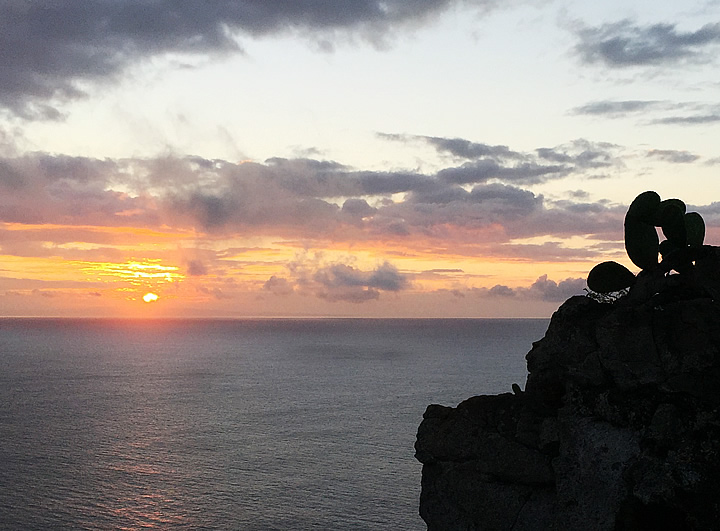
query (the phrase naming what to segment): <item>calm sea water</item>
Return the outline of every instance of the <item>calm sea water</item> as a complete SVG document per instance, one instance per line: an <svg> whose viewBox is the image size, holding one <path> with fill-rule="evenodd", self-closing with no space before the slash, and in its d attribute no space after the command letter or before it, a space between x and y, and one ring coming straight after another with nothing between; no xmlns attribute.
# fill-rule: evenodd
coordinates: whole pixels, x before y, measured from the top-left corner
<svg viewBox="0 0 720 531"><path fill-rule="evenodd" d="M413 442L427 404L453 405L473 395L508 392L513 381L523 385L526 375L524 355L544 333L548 320L179 320L155 321L0 319L0 527L4 529L233 529L249 530L361 529L424 530L418 514L421 466L414 458Z"/></svg>

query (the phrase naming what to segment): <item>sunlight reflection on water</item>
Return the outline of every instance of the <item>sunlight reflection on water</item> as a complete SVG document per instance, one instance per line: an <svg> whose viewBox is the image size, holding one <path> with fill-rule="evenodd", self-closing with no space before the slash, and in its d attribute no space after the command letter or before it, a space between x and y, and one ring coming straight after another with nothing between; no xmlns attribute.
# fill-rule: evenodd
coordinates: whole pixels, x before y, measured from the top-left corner
<svg viewBox="0 0 720 531"><path fill-rule="evenodd" d="M421 465L413 458L415 434L427 404L453 405L473 394L507 392L512 382L525 383L525 354L544 331L548 321L429 320L171 321L153 324L125 321L0 320L0 353L3 369L0 381L0 521L6 528L163 529L425 529L417 513Z"/></svg>

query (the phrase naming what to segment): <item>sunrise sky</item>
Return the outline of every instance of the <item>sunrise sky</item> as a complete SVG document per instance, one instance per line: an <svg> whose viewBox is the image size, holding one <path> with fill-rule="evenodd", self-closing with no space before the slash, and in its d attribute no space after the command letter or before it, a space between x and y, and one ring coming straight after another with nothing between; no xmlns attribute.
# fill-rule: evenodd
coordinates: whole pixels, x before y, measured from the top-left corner
<svg viewBox="0 0 720 531"><path fill-rule="evenodd" d="M337 0L154 0L0 0L0 316L183 316L547 317L567 296L583 293L587 272L599 261L615 259L635 270L622 249L622 221L628 203L641 191L655 189L663 198L680 197L706 218L708 243L720 244L720 76L720 1L647 1Z"/></svg>

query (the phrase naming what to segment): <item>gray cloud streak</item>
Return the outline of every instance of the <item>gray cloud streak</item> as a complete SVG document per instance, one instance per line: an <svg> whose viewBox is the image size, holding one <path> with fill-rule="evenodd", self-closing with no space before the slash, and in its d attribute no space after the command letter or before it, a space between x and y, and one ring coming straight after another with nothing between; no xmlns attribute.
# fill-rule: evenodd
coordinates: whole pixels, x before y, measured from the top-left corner
<svg viewBox="0 0 720 531"><path fill-rule="evenodd" d="M677 102L650 100L628 100L622 101L604 100L589 103L571 110L571 114L601 117L616 119L642 115L646 119L638 123L642 125L701 125L717 123L720 119L720 106L713 104L708 104L689 102ZM656 118L647 118L648 114L661 115Z"/></svg>
<svg viewBox="0 0 720 531"><path fill-rule="evenodd" d="M700 157L697 155L687 151L675 150L650 150L647 155L649 158L653 158L663 160L663 161L678 164L685 164L697 161Z"/></svg>
<svg viewBox="0 0 720 531"><path fill-rule="evenodd" d="M542 275L533 284L528 287L511 288L505 285L498 284L490 288L477 288L471 291L482 297L501 298L511 298L541 300L548 302L561 302L572 296L576 295L583 294L586 283L585 279L579 278L570 278L557 282L549 279L547 275Z"/></svg>
<svg viewBox="0 0 720 531"><path fill-rule="evenodd" d="M623 117L628 115L666 107L666 102L650 100L649 101L639 100L628 100L622 101L604 100L598 101L590 102L582 106L574 108L571 112L578 115L586 115L595 116L599 115L609 117Z"/></svg>
<svg viewBox="0 0 720 531"><path fill-rule="evenodd" d="M707 24L696 31L684 32L677 30L675 24L657 24L646 26L638 26L629 19L592 28L583 28L578 31L579 42L575 48L583 61L588 64L601 63L614 68L645 66L655 66L688 62L706 63L715 59L711 53L720 43L720 24L716 23Z"/></svg>

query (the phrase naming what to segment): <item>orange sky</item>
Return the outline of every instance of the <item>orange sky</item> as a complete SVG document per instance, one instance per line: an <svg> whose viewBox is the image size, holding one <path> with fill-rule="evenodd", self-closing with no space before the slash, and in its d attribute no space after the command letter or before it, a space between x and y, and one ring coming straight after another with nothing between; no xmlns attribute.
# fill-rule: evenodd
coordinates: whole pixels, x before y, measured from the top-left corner
<svg viewBox="0 0 720 531"><path fill-rule="evenodd" d="M360 232L352 242L334 241L330 235L300 240L273 236L208 235L193 230L151 229L144 227L15 223L0 224L5 249L0 287L2 307L6 315L239 316L450 316L541 315L580 284L576 281L563 292L553 282L577 277L587 265L583 263L549 260L544 262L521 256L515 259L492 255L498 252L486 243L462 241L448 234L457 228L443 227L447 239L415 235L377 237ZM552 279L521 305L513 304L537 281L540 271ZM515 291L491 295L489 289L501 285ZM143 302L146 292L159 296L150 304ZM475 235L482 242L483 230Z"/></svg>

